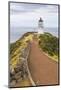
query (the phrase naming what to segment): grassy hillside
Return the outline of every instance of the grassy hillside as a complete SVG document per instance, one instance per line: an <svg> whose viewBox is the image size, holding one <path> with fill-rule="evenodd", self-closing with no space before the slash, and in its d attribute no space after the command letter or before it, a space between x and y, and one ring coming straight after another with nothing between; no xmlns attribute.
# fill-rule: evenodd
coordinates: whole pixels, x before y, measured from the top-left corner
<svg viewBox="0 0 61 90"><path fill-rule="evenodd" d="M25 34L18 40L14 43L10 44L10 80L11 86L15 86L15 83L17 86L16 82L19 80L20 80L20 84L18 85L23 86L28 86L29 84L29 87L31 83L27 74L27 71L26 62L24 61L26 57L27 53L28 48L27 50L29 42L32 40L33 35L28 33ZM16 74L20 72L22 74L18 74L18 75ZM14 80L14 85L13 83ZM16 75L17 75L17 76L16 77ZM24 79L24 77L25 77L25 78ZM24 82L25 82L25 83L24 84Z"/></svg>
<svg viewBox="0 0 61 90"><path fill-rule="evenodd" d="M43 33L45 34L40 34L39 37L39 47L42 48L43 51L49 55L54 59L57 60L58 58L59 47L58 46L59 42L58 44L59 40L59 39L51 34L49 33Z"/></svg>
<svg viewBox="0 0 61 90"><path fill-rule="evenodd" d="M30 80L29 79L27 70L26 59L25 61L29 48L29 43L30 45L29 41L30 42L34 39L38 41L39 45L39 48L43 50L46 54L57 61L58 61L58 55L59 49L58 45L59 39L51 34L49 33L40 34L40 35L35 32L35 35L34 32L27 32L29 33L25 33L20 39L15 42L10 44L10 62L9 60L10 66L10 83L11 87L14 87L19 85L20 86L30 86L31 84Z"/></svg>

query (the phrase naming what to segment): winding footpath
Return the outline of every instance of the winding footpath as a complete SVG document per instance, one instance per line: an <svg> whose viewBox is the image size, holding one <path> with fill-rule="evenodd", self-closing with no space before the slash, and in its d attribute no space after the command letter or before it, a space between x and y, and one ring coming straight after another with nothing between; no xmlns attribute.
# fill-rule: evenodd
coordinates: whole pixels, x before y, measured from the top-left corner
<svg viewBox="0 0 61 90"><path fill-rule="evenodd" d="M58 84L58 62L55 61L51 59L43 53L43 51L39 49L38 44L39 43L35 40L33 40L30 44L30 53L28 59L28 65L32 78L34 81L36 85L45 85Z"/></svg>

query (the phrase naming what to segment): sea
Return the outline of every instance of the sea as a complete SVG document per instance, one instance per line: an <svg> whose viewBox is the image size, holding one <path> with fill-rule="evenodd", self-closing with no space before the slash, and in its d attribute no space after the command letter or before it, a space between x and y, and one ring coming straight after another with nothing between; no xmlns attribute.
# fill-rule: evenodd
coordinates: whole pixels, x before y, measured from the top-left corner
<svg viewBox="0 0 61 90"><path fill-rule="evenodd" d="M38 31L37 28L27 27L13 27L11 28L10 29L10 43L14 43L16 41L20 38L21 38L24 33L29 32L37 32ZM48 32L57 37L58 37L58 31L59 33L58 29L58 28L53 27L55 28L49 27L47 27L43 29L45 31L43 32Z"/></svg>

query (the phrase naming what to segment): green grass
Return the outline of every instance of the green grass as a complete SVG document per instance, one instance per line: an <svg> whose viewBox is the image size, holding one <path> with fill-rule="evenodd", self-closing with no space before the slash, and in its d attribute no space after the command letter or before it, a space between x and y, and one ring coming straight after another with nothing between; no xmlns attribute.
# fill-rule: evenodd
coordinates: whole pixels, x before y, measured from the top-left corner
<svg viewBox="0 0 61 90"><path fill-rule="evenodd" d="M58 61L58 57L59 47L58 48L59 43L59 39L51 34L49 33L43 33L45 34L40 34L38 38L39 42L39 48L40 48L52 58L57 61Z"/></svg>
<svg viewBox="0 0 61 90"><path fill-rule="evenodd" d="M26 48L28 44L28 42L32 40L33 35L31 34L27 35L26 35L21 38L14 43L10 44L10 62L9 60L10 64L10 65L12 68L13 69L17 67L17 63L18 64L22 62L22 50ZM17 85L22 86L30 86L31 84L31 83L28 77L27 78L22 80L21 82L17 83Z"/></svg>

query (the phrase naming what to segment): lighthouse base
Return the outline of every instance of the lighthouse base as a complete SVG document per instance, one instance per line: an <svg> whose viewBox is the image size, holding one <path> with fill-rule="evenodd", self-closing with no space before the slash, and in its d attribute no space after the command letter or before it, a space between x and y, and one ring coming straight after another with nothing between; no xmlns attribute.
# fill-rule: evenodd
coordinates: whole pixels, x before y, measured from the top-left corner
<svg viewBox="0 0 61 90"><path fill-rule="evenodd" d="M38 29L38 34L44 34L44 30L41 28Z"/></svg>

